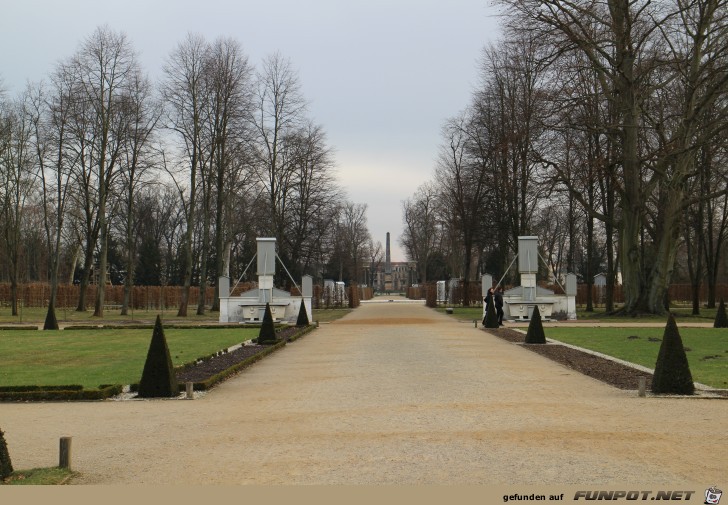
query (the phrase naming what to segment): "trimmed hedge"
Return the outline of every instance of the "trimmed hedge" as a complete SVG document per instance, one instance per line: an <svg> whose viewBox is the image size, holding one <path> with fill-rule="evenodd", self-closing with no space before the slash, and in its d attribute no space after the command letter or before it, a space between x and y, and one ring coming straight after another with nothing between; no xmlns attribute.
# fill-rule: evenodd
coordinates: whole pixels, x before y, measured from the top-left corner
<svg viewBox="0 0 728 505"><path fill-rule="evenodd" d="M5 387L0 389L0 401L76 401L83 400L87 401L96 400L103 400L121 394L123 387L122 385L102 385L97 389L83 389L83 386L75 385L69 386L29 386ZM64 387L68 389L59 389Z"/></svg>
<svg viewBox="0 0 728 505"><path fill-rule="evenodd" d="M9 453L4 435L4 431L0 430L0 481L8 478L14 471Z"/></svg>
<svg viewBox="0 0 728 505"><path fill-rule="evenodd" d="M545 344L546 340L539 309L537 305L534 308L525 339L525 344Z"/></svg>
<svg viewBox="0 0 728 505"><path fill-rule="evenodd" d="M138 396L146 398L170 397L175 396L179 388L175 375L174 368L161 321L161 317L157 316L155 325L140 383Z"/></svg>
<svg viewBox="0 0 728 505"><path fill-rule="evenodd" d="M269 303L266 303L264 316L257 341L260 344L274 344L277 340L276 331Z"/></svg>
<svg viewBox="0 0 728 505"><path fill-rule="evenodd" d="M656 394L669 394L690 395L694 394L694 385L687 358L680 334L673 315L669 314L653 375L651 390Z"/></svg>
<svg viewBox="0 0 728 505"><path fill-rule="evenodd" d="M714 323L714 328L728 328L728 317L726 313L725 303L723 297L720 300L719 306L716 312Z"/></svg>
<svg viewBox="0 0 728 505"><path fill-rule="evenodd" d="M73 325L65 326L63 330L77 330L120 329L144 329L153 330L155 325L151 324L105 324L101 325ZM163 328L168 329L219 329L223 327L240 327L240 323L199 324L201 325L189 324L163 324ZM246 328L255 327L257 325L246 325ZM34 327L24 329L38 329L34 325Z"/></svg>
<svg viewBox="0 0 728 505"><path fill-rule="evenodd" d="M300 327L309 325L309 321L305 304L304 300L302 299L299 309L299 313L297 318L296 327Z"/></svg>

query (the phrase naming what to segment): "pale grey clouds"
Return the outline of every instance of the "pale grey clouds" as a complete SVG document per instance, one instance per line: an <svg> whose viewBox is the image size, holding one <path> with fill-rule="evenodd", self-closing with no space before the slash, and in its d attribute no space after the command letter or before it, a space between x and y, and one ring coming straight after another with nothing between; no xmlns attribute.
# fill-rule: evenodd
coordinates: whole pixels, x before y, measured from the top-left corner
<svg viewBox="0 0 728 505"><path fill-rule="evenodd" d="M395 247L402 228L401 201L409 197L419 185L431 178L443 121L466 107L478 78L477 61L484 46L498 37L497 18L486 0L360 0L348 1L316 0L306 1L286 0L250 1L132 0L116 3L93 0L24 0L4 5L0 26L0 75L9 92L19 91L27 80L36 81L48 75L58 61L71 55L85 37L100 25L108 24L112 29L125 32L141 55L142 64L153 78L158 77L166 57L188 31L203 34L209 41L219 36L235 37L242 45L254 66L275 50L291 60L300 75L303 93L310 103L309 115L326 130L330 145L335 149L339 178L354 202L369 204L368 221L374 239L384 241L386 231L391 232ZM393 260L405 259L397 246L393 251Z"/></svg>

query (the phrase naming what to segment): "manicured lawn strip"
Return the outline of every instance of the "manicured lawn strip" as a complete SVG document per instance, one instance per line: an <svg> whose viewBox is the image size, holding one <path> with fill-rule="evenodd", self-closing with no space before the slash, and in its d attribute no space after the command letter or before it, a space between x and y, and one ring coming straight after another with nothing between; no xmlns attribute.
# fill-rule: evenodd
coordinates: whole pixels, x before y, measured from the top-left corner
<svg viewBox="0 0 728 505"><path fill-rule="evenodd" d="M11 485L58 485L66 482L75 474L70 470L65 468L55 467L38 468L27 470L20 470L13 472L5 482L0 482L0 484Z"/></svg>
<svg viewBox="0 0 728 505"><path fill-rule="evenodd" d="M80 384L87 388L96 388L102 384L131 384L140 380L152 332L146 329L97 329L92 331L86 330L65 330L57 332L27 331L0 332L0 386L53 385ZM221 328L220 329L190 328L182 329L174 328L164 329L174 366L178 366L258 336L258 328Z"/></svg>
<svg viewBox="0 0 728 505"><path fill-rule="evenodd" d="M153 325L157 315L161 314L164 325L176 323L182 324L215 323L219 321L219 312L208 312L200 316L191 311L187 317L181 318L176 317L177 308L164 311L154 310L136 310L126 316L121 316L118 310L105 310L103 320L92 316L92 311L78 312L72 309L65 310L61 309L57 310L57 320L64 326L72 324L98 325L125 322L132 322ZM43 324L48 309L35 307L29 308L23 308L22 313L17 316L12 316L10 308L6 307L0 307L0 324ZM313 321L327 322L342 317L353 310L348 308L313 309Z"/></svg>
<svg viewBox="0 0 728 505"><path fill-rule="evenodd" d="M338 308L334 309L313 309L313 322L317 321L322 322L329 322L340 318L351 312L354 309L344 308Z"/></svg>
<svg viewBox="0 0 728 505"><path fill-rule="evenodd" d="M87 324L102 324L111 322L132 321L145 322L149 324L153 324L158 314L162 317L163 323L172 320L191 323L208 321L215 322L219 320L219 312L208 312L201 316L196 314L192 309L188 316L183 318L177 318L177 308L170 308L164 311L152 310L130 310L128 315L122 316L119 309L105 310L103 320L93 316L93 310L88 310L84 312L77 312L74 308L59 308L55 313L60 324L72 323ZM0 307L0 324L7 323L30 323L43 324L47 313L47 307L23 307L17 316L13 316L9 307Z"/></svg>
<svg viewBox="0 0 728 505"><path fill-rule="evenodd" d="M608 315L602 309L598 309L592 312L585 312L583 307L577 307L577 321L591 321L596 320L613 322L618 323L622 322L626 325L653 322L666 322L667 319L665 315L646 315L639 317L631 317ZM692 316L690 307L679 307L671 308L671 312L675 314L678 324L682 321L699 323L712 322L715 318L716 309L708 309L702 308L700 316ZM461 320L482 320L482 307L474 306L468 307L464 307L457 305L444 305L444 304L434 309L439 312L445 314L445 308L449 307L453 308L453 313L451 317Z"/></svg>
<svg viewBox="0 0 728 505"><path fill-rule="evenodd" d="M662 339L664 328L581 328L551 327L545 326L546 337L595 351L651 368L655 366L661 342L648 339ZM728 329L700 328L679 328L684 347L691 350L686 352L693 380L714 387L723 389L728 388ZM635 335L640 338L628 338Z"/></svg>

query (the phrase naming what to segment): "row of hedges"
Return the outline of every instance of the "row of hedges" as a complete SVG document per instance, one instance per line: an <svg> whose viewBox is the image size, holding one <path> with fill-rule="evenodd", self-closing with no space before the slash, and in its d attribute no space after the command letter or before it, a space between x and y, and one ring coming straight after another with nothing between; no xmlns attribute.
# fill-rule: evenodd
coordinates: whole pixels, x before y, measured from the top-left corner
<svg viewBox="0 0 728 505"><path fill-rule="evenodd" d="M6 387L0 388L0 401L81 401L102 400L110 398L122 393L123 385L102 385L97 389L85 389L80 385L71 385L69 386L26 386Z"/></svg>

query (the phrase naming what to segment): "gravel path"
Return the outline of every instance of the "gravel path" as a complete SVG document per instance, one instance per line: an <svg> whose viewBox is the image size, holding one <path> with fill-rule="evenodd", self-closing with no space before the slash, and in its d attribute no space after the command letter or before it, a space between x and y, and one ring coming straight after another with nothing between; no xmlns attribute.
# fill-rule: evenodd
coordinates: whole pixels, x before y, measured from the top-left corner
<svg viewBox="0 0 728 505"><path fill-rule="evenodd" d="M16 469L57 465L59 437L73 436L73 468L82 474L73 484L442 484L600 485L697 483L705 487L725 481L728 401L702 399L640 398L634 392L615 389L466 324L412 303L371 303L289 345L195 400L150 400L0 405L0 422Z"/></svg>

